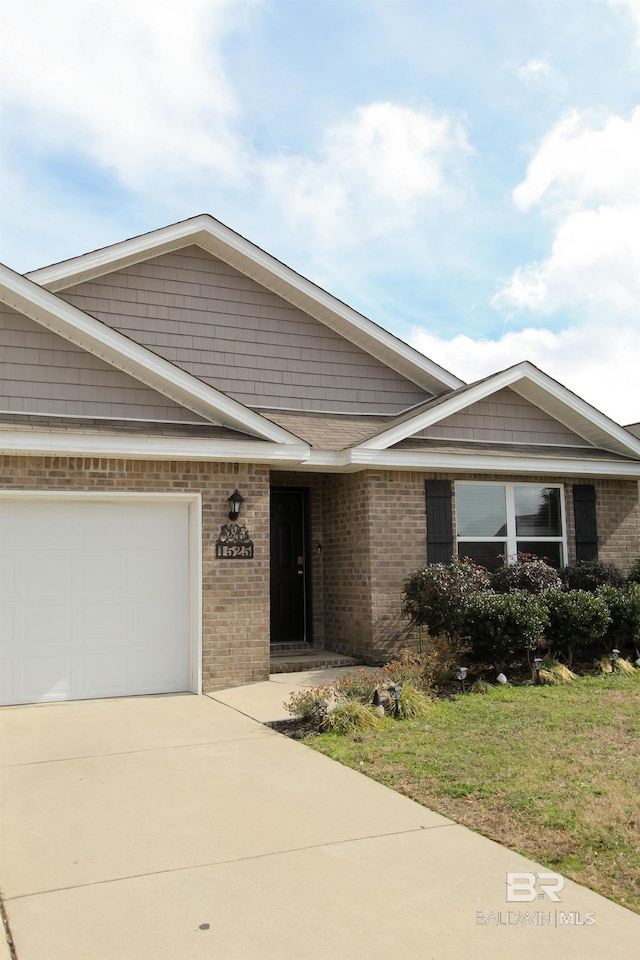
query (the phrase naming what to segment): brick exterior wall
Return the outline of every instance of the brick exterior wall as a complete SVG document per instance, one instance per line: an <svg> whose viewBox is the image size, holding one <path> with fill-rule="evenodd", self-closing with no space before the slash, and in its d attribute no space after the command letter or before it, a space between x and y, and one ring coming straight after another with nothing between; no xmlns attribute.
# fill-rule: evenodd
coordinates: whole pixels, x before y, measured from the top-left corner
<svg viewBox="0 0 640 960"><path fill-rule="evenodd" d="M390 471L366 471L361 473L328 475L272 474L273 485L308 487L312 506L310 544L322 543L322 554L312 556L314 627L315 645L358 656L369 662L380 662L408 647L416 649L421 638L400 615L403 578L426 561L426 479L454 479L505 482L564 483L569 562L576 562L572 488L573 483L595 483L600 559L615 563L626 573L640 553L640 507L637 481L561 477L508 475L460 474Z"/></svg>
<svg viewBox="0 0 640 960"><path fill-rule="evenodd" d="M203 631L203 690L267 679L269 672L269 468L262 466L186 462L114 460L89 458L0 456L0 488L15 490L58 490L168 493L179 491L199 492L202 496L202 540L203 574L202 597ZM246 525L254 544L255 559L239 561L216 560L215 545L222 524L228 521L228 497L237 486L245 499L241 519Z"/></svg>
<svg viewBox="0 0 640 960"><path fill-rule="evenodd" d="M403 579L426 561L425 479L452 479L450 474L375 470L346 474L271 473L268 466L187 462L150 462L88 458L2 456L0 460L0 489L152 492L193 491L203 495L203 689L208 690L265 679L269 671L269 485L306 488L309 497L308 566L311 572L311 638L315 646L357 655L367 662L380 662L419 640L400 613ZM564 483L570 562L575 560L572 483L595 483L600 559L616 563L625 573L640 554L640 509L637 481L582 478L527 477L526 482ZM242 518L255 544L254 561L216 561L215 542L228 511L227 498L237 485L245 499ZM459 475L455 479L523 482L522 476Z"/></svg>

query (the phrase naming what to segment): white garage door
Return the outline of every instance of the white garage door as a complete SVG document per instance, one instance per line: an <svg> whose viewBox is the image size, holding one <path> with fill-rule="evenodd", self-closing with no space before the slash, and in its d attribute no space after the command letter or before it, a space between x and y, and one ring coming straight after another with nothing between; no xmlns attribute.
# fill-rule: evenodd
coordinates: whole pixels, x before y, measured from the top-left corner
<svg viewBox="0 0 640 960"><path fill-rule="evenodd" d="M189 505L185 501L4 499L0 497L0 703L9 704L190 690Z"/></svg>

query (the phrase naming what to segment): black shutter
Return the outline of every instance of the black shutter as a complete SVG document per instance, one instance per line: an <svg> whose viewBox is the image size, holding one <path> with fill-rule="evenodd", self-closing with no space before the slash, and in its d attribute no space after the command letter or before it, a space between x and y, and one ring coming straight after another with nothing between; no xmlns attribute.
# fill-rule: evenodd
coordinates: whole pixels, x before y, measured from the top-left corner
<svg viewBox="0 0 640 960"><path fill-rule="evenodd" d="M573 499L574 505L576 561L589 561L598 559L598 545L595 489L594 485L575 484L573 488Z"/></svg>
<svg viewBox="0 0 640 960"><path fill-rule="evenodd" d="M452 483L447 480L427 480L426 485L427 532L427 563L450 563L453 553L452 499Z"/></svg>

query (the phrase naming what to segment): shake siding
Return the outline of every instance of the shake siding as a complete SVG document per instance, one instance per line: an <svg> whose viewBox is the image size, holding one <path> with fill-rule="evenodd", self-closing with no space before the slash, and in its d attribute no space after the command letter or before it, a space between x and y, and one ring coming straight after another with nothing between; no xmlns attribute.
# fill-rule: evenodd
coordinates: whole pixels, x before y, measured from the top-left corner
<svg viewBox="0 0 640 960"><path fill-rule="evenodd" d="M569 445L582 447L592 445L510 388L504 388L488 398L472 405L468 408L441 421L416 434L416 438L473 440L480 441Z"/></svg>
<svg viewBox="0 0 640 960"><path fill-rule="evenodd" d="M60 297L139 342L237 400L250 406L362 413L394 414L429 398L429 394L335 332L223 262L192 245L59 292Z"/></svg>
<svg viewBox="0 0 640 960"><path fill-rule="evenodd" d="M31 320L6 306L0 309L0 411L53 414L71 416L121 418L204 422L202 418Z"/></svg>

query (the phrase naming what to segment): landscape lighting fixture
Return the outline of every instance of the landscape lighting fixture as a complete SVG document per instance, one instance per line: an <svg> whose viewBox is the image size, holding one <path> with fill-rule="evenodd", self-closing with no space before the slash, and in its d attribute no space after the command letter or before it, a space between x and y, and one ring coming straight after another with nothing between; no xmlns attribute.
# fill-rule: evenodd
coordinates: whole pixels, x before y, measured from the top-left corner
<svg viewBox="0 0 640 960"><path fill-rule="evenodd" d="M533 665L535 670L535 683L540 685L541 681L540 673L543 663L543 658L539 657L535 657L533 661Z"/></svg>
<svg viewBox="0 0 640 960"><path fill-rule="evenodd" d="M239 517L241 506L245 499L239 492L237 487L233 494L228 497L228 501L230 508L228 515L229 520L235 522Z"/></svg>
<svg viewBox="0 0 640 960"><path fill-rule="evenodd" d="M609 659L610 659L612 672L615 672L616 668L616 662L618 661L620 654L620 649L614 648L611 652Z"/></svg>
<svg viewBox="0 0 640 960"><path fill-rule="evenodd" d="M326 701L316 700L314 703L316 718L319 724L323 723L326 717L328 710L328 704Z"/></svg>
<svg viewBox="0 0 640 960"><path fill-rule="evenodd" d="M463 694L466 693L466 681L468 673L468 668L462 666L457 668L456 673L456 678L461 684L461 689Z"/></svg>
<svg viewBox="0 0 640 960"><path fill-rule="evenodd" d="M388 691L394 703L395 711L395 715L398 716L399 714L399 704L402 694L402 684L397 683L395 684L391 684Z"/></svg>

